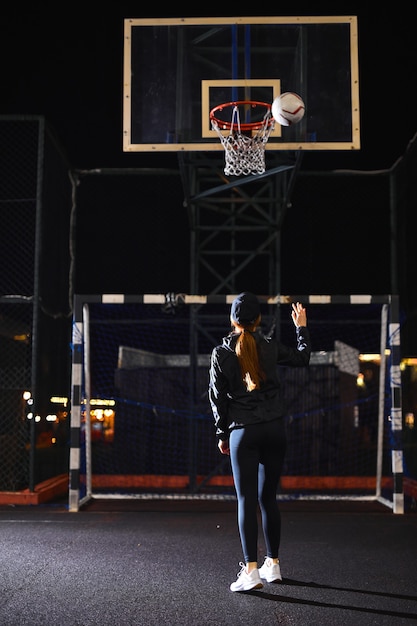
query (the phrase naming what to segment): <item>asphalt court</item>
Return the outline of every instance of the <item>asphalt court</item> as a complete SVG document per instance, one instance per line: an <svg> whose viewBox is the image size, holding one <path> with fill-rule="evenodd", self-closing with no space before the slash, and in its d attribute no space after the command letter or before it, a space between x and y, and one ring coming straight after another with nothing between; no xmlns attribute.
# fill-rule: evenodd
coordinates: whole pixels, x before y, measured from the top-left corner
<svg viewBox="0 0 417 626"><path fill-rule="evenodd" d="M51 503L41 506L0 506L1 566L0 622L3 626L42 625L78 626L101 625L197 625L234 626L251 623L257 626L301 626L338 624L395 626L417 622L417 513L413 509L400 516L379 503L315 502L282 502L282 543L280 556L283 581L279 584L265 584L262 590L246 593L231 593L228 587L238 573L241 556L234 501L115 500L111 501L93 501L79 512L69 512L65 503ZM260 538L259 557L263 561L263 544Z"/></svg>

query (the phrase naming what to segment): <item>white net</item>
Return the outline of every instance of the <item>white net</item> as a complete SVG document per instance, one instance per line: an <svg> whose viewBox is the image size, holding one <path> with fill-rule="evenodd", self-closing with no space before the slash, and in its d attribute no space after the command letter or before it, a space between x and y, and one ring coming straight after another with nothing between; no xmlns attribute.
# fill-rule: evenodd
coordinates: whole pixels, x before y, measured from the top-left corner
<svg viewBox="0 0 417 626"><path fill-rule="evenodd" d="M221 130L217 119L211 119L212 128L216 131L225 150L225 164L224 173L228 176L234 176L256 174L261 174L265 172L265 148L269 138L270 134L274 127L274 122L270 110L267 110L262 121L254 126L260 126L253 130L243 131L242 128L248 125L240 125L239 107L234 105L232 115L232 121L228 135Z"/></svg>

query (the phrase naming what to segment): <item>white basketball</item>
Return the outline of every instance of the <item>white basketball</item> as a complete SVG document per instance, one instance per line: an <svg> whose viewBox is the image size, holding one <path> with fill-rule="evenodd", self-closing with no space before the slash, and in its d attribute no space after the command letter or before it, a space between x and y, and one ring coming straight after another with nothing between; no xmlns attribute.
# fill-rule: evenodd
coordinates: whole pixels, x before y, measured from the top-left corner
<svg viewBox="0 0 417 626"><path fill-rule="evenodd" d="M284 92L273 101L271 109L273 117L280 125L289 126L297 123L301 121L305 112L305 106L303 100L298 94L291 92Z"/></svg>

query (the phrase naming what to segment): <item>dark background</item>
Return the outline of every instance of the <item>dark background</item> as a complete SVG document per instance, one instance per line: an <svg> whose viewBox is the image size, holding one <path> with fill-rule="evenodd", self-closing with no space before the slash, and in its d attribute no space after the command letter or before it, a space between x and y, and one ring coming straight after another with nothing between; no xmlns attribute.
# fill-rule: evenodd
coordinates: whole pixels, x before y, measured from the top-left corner
<svg viewBox="0 0 417 626"><path fill-rule="evenodd" d="M122 1L115 3L76 3L61 5L52 2L16 4L2 9L1 56L2 62L0 114L25 115L42 115L52 128L74 169L87 170L98 168L179 168L175 153L122 153L123 20L128 17L226 16L236 14L236 5L195 5L195 11L187 5L176 5L171 12L143 3ZM81 215L77 215L77 277L75 291L79 293L164 293L170 291L189 291L189 228L180 178L151 176L141 181L140 192L127 179L124 189L125 198L111 197L103 182L105 202L92 205ZM414 18L404 2L383 8L371 2L316 2L313 7L308 2L293 5L287 10L269 3L242 14L247 15L358 15L361 128L361 150L353 152L305 152L302 170L323 171L341 169L376 171L390 169L404 153L417 130L416 86L417 56ZM389 216L380 214L380 203L370 198L365 212L352 203L339 182L323 190L323 214L289 214L283 230L283 267L287 272L285 287L292 293L385 293L391 290L389 268L371 263L372 249L385 246L389 256ZM111 253L105 258L90 253L95 245L111 238ZM343 249L357 249L357 266L344 267ZM315 229L325 232L330 245L314 245ZM362 281L358 283L358 267L362 268ZM410 250L410 267L416 265Z"/></svg>
<svg viewBox="0 0 417 626"><path fill-rule="evenodd" d="M54 128L74 167L85 169L100 167L142 167L176 166L176 154L122 154L122 112L123 22L124 18L235 15L234 6L224 5L215 7L198 5L198 12L177 3L173 12L156 10L149 4L122 1L105 6L101 3L73 3L62 8L54 2L11 4L2 9L1 28L2 83L0 109L1 114L22 114L43 115ZM366 169L388 168L401 156L417 129L417 109L415 105L417 58L414 19L404 3L375 8L374 2L332 2L300 3L286 11L269 3L252 11L244 11L241 15L358 15L360 91L362 143L361 151L353 154L311 154L304 166L318 168L338 165Z"/></svg>

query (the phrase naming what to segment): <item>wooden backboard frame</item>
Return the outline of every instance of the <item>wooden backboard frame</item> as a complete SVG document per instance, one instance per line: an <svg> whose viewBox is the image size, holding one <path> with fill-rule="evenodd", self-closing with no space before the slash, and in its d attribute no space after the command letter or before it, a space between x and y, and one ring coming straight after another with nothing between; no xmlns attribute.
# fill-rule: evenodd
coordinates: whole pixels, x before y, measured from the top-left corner
<svg viewBox="0 0 417 626"><path fill-rule="evenodd" d="M209 126L209 115L208 90L213 86L220 83L220 80L201 79L201 141L183 142L172 141L139 143L132 135L132 103L135 96L132 90L132 34L134 29L160 26L173 28L200 25L258 25L281 24L285 25L336 24L345 24L349 26L350 66L351 136L347 141L342 141L286 140L286 130L277 125L265 149L269 150L360 150L359 78L357 16L287 16L283 17L237 17L215 18L166 18L144 19L125 19L124 24L123 120L123 152L140 152L211 151L224 150ZM279 93L280 76L275 76L265 80L270 86L275 98ZM260 82L256 79L249 79L254 84ZM308 114L308 101L306 107L306 117ZM279 142L274 141L274 136Z"/></svg>

